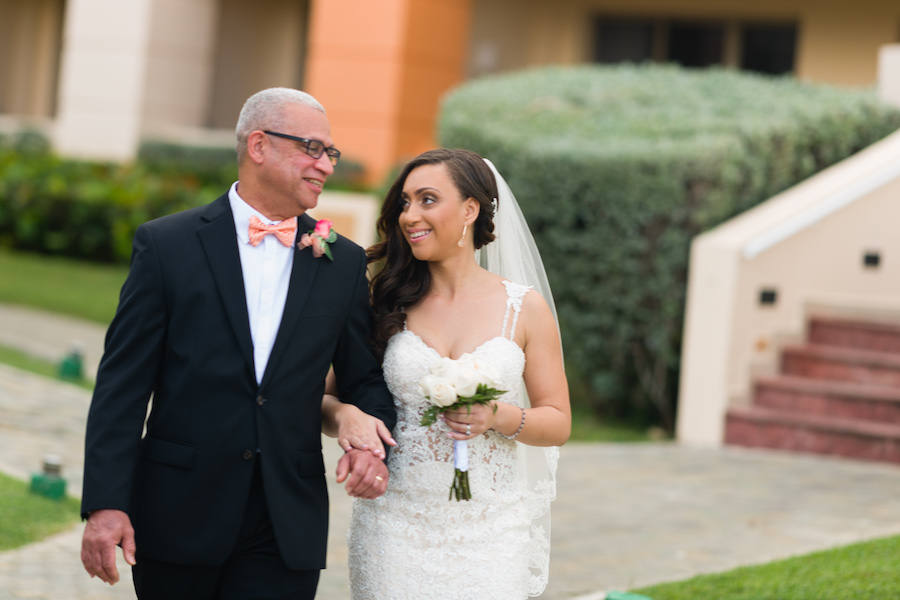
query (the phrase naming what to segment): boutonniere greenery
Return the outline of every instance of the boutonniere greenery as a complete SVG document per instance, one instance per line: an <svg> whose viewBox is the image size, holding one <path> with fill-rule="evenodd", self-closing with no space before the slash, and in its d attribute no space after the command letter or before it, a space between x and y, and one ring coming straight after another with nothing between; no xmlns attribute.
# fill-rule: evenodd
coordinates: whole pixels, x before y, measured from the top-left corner
<svg viewBox="0 0 900 600"><path fill-rule="evenodd" d="M329 245L337 240L337 234L332 229L333 222L327 219L323 219L318 221L313 229L303 234L300 240L297 244L298 248L302 249L308 247L312 247L313 255L317 258L323 255L333 262L333 257Z"/></svg>

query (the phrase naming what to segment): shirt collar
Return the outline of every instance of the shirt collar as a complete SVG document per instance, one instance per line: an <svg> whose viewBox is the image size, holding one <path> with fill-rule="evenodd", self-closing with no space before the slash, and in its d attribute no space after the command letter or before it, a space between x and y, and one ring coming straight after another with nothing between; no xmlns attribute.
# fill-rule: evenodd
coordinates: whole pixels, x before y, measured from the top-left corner
<svg viewBox="0 0 900 600"><path fill-rule="evenodd" d="M235 224L236 231L238 238L242 243L249 244L249 224L251 216L255 216L265 224L277 224L282 221L272 221L244 201L240 196L237 190L239 182L234 182L228 192L228 196Z"/></svg>

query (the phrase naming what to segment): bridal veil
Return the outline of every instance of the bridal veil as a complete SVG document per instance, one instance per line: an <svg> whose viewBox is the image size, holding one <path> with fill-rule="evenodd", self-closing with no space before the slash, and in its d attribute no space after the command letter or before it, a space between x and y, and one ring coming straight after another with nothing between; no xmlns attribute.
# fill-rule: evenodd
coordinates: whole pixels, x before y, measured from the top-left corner
<svg viewBox="0 0 900 600"><path fill-rule="evenodd" d="M545 298L558 324L558 317L546 273L536 244L514 195L504 179L490 160L484 159L494 175L498 190L498 196L494 219L495 240L478 250L477 259L482 267L511 281L531 287ZM550 539L550 503L556 496L556 475L559 453L558 447L538 447L517 443L517 460L520 488L525 497L531 516L530 538L528 557L531 574L529 584L529 596L536 596L542 593L548 582ZM531 406L522 380L520 392L525 407Z"/></svg>

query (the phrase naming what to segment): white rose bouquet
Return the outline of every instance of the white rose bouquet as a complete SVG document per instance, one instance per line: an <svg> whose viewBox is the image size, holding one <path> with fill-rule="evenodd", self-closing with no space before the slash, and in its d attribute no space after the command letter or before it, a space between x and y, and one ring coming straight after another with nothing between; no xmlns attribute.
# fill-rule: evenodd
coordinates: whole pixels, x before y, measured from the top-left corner
<svg viewBox="0 0 900 600"><path fill-rule="evenodd" d="M419 384L421 393L434 404L426 410L419 424L429 427L436 422L439 414L464 407L471 413L471 407L476 404L487 405L506 391L498 389L498 379L494 371L487 364L477 362L471 354L464 354L458 359L443 358L431 368L431 372L420 379ZM448 499L465 500L472 499L468 476L467 440L454 440L454 456L455 472ZM495 404L493 411L498 410Z"/></svg>

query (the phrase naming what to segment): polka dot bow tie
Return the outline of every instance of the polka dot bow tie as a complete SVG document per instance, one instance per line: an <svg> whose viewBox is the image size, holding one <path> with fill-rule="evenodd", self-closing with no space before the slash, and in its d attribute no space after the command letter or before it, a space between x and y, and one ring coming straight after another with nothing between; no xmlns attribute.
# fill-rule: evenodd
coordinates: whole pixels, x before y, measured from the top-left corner
<svg viewBox="0 0 900 600"><path fill-rule="evenodd" d="M295 218L286 219L278 224L267 225L255 216L251 216L249 226L249 241L252 246L258 246L267 234L273 234L284 246L289 247L293 244L295 237L297 226L297 222Z"/></svg>

